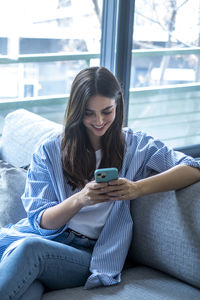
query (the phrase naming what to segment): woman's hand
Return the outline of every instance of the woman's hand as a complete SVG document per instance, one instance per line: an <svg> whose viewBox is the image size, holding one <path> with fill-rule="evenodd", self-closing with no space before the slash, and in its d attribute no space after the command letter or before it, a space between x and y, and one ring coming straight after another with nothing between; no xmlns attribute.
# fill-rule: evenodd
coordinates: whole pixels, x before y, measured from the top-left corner
<svg viewBox="0 0 200 300"><path fill-rule="evenodd" d="M125 178L119 178L118 180L114 180L109 182L107 187L104 188L104 192L106 193L110 200L129 200L137 198L140 194L140 190L139 187L136 182L131 181Z"/></svg>
<svg viewBox="0 0 200 300"><path fill-rule="evenodd" d="M80 192L74 194L60 203L54 206L47 208L44 212L42 216L40 224L42 228L51 229L57 229L65 225L75 214L79 212L80 209L87 205L93 205L101 202L105 202L110 200L108 195L104 194L104 188L108 186L108 183L96 183L93 181L87 184Z"/></svg>
<svg viewBox="0 0 200 300"><path fill-rule="evenodd" d="M110 200L110 198L107 194L106 195L104 190L107 186L108 188L108 183L97 183L94 181L88 182L85 186L78 194L79 199L83 206L89 205L93 205L98 203L105 202Z"/></svg>

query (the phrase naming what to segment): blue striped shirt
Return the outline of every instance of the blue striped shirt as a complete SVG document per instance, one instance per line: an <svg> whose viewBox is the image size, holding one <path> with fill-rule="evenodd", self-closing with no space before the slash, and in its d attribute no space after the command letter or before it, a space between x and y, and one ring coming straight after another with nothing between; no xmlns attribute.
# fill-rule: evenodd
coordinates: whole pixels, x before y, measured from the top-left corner
<svg viewBox="0 0 200 300"><path fill-rule="evenodd" d="M22 239L31 236L40 236L41 238L52 239L65 231L69 224L66 224L57 230L48 230L40 227L40 220L43 213L48 207L53 207L80 190L72 191L71 187L63 175L61 160L61 153L60 149L61 137L57 136L44 141L38 148L33 155L29 170L28 169L25 191L22 197L23 204L27 212L27 218L23 219L16 224L0 230L0 257L4 257L11 252ZM92 256L90 266L91 276L86 280L85 288L91 288L103 285L111 285L120 282L120 275L130 244L132 236L132 220L130 212L130 201L116 201L95 245ZM156 140L149 136L140 132L135 133L130 129L126 128L123 130L126 142L125 150L122 168L119 175L128 179L136 181L140 179L148 177L152 172L152 170L160 173L174 166L182 164L200 168L200 164L193 159L164 145L160 140Z"/></svg>

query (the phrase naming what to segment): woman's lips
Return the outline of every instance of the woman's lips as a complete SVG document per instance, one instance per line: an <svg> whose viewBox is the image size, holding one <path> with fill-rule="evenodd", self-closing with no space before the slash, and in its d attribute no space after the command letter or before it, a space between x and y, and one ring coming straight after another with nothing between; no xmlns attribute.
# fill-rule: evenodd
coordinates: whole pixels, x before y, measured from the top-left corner
<svg viewBox="0 0 200 300"><path fill-rule="evenodd" d="M100 131L105 128L106 124L105 124L101 126L97 126L93 125L92 126L95 130L99 130Z"/></svg>

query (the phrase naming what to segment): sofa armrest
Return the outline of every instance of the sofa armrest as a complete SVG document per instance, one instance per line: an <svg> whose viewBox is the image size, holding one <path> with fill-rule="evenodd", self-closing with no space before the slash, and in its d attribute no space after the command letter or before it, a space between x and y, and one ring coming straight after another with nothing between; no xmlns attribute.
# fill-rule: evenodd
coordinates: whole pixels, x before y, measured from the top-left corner
<svg viewBox="0 0 200 300"><path fill-rule="evenodd" d="M135 261L167 273L190 284L200 288L200 201L200 181L183 189L176 191L172 191L144 196L132 201L131 206L131 211L134 224L133 239L130 251L131 258Z"/></svg>

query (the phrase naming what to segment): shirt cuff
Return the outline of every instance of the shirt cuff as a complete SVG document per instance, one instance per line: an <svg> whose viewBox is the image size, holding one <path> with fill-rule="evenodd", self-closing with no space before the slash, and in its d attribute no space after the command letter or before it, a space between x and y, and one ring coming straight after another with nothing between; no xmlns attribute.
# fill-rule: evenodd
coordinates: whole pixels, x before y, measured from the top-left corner
<svg viewBox="0 0 200 300"><path fill-rule="evenodd" d="M46 236L53 235L60 232L60 233L64 230L62 229L66 226L64 226L58 230L59 229L46 229L41 227L40 224L41 219L42 215L43 214L45 210L42 210L38 215L34 222L35 229L41 234L39 235Z"/></svg>
<svg viewBox="0 0 200 300"><path fill-rule="evenodd" d="M190 158L192 159L189 158L184 159L181 163L181 165L185 165L193 167L198 168L200 169L200 161L198 161L194 159Z"/></svg>
<svg viewBox="0 0 200 300"><path fill-rule="evenodd" d="M113 277L106 274L92 274L87 280L85 284L84 289L88 289L95 288L101 286L109 286L114 285L120 282L121 280L121 273Z"/></svg>

